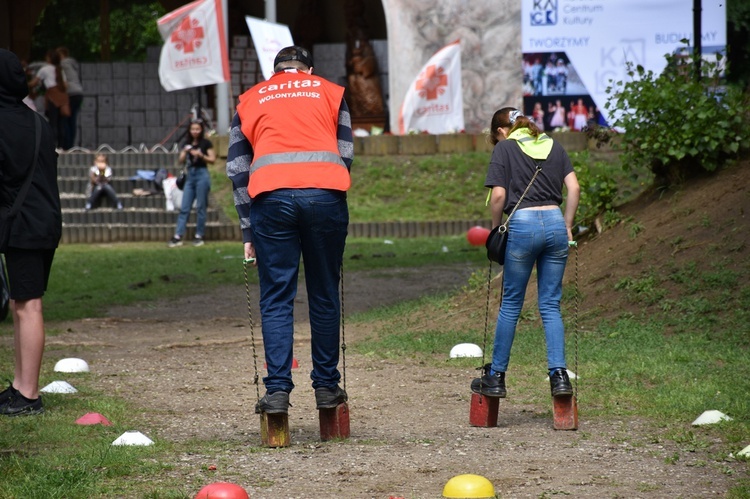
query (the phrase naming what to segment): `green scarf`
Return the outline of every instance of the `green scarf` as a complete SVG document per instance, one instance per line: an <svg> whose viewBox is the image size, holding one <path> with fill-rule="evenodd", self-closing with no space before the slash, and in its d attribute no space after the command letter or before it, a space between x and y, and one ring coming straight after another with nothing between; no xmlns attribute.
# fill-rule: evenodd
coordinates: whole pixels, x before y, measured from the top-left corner
<svg viewBox="0 0 750 499"><path fill-rule="evenodd" d="M539 135L536 139L530 134L528 128L522 128L516 130L507 137L516 141L523 152L530 157L537 160L546 160L552 150L553 141L550 137L543 133Z"/></svg>

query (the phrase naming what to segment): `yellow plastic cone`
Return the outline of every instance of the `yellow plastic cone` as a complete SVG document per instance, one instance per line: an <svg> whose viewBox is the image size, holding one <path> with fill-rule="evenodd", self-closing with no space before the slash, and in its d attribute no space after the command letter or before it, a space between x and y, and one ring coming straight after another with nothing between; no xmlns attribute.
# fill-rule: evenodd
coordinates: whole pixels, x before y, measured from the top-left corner
<svg viewBox="0 0 750 499"><path fill-rule="evenodd" d="M494 487L490 481L486 478L475 474L463 474L452 478L444 485L443 494L443 498L464 499L491 499L496 497Z"/></svg>

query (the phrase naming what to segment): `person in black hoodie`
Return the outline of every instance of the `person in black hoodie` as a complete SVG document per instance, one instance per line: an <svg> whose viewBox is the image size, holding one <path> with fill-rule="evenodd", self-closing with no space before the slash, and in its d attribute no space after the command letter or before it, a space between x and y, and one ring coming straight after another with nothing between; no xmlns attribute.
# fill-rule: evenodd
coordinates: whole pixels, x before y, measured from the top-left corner
<svg viewBox="0 0 750 499"><path fill-rule="evenodd" d="M62 233L62 214L57 179L57 154L55 150L55 138L49 125L44 119L39 120L41 127L41 140L36 165L32 165L36 140L36 113L22 102L28 91L27 79L21 63L17 56L8 50L0 49L0 211L5 212L11 208L33 166L32 182L17 214L9 223L0 218L0 224L12 223L10 238L5 254L14 326L15 368L13 381L0 395L0 415L11 416L41 414L44 410L39 390L39 378L45 341L42 307L42 297L46 290L53 258Z"/></svg>

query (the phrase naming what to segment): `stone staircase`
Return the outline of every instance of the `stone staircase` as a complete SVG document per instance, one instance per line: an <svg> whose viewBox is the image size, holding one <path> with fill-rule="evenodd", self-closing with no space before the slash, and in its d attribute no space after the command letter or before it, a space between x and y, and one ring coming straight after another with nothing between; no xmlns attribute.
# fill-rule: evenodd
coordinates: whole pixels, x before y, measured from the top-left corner
<svg viewBox="0 0 750 499"><path fill-rule="evenodd" d="M107 154L114 176L111 183L123 205L124 210L116 210L108 206L106 199L102 200L101 207L85 211L88 171L94 160L95 152L65 152L60 154L58 160L58 181L62 206L63 228L62 243L95 243L156 241L165 243L173 236L179 211L179 206L173 211L167 211L167 199L162 191L146 196L135 195L134 191L153 191L155 186L153 182L140 178L133 180L140 170L154 170L165 168L175 176L178 172L177 160L178 152L165 150L156 152L132 150L123 152L101 151ZM241 241L239 224L224 214L210 194L205 237L207 241L226 240ZM188 223L187 240L193 239L195 225L195 210L192 210Z"/></svg>

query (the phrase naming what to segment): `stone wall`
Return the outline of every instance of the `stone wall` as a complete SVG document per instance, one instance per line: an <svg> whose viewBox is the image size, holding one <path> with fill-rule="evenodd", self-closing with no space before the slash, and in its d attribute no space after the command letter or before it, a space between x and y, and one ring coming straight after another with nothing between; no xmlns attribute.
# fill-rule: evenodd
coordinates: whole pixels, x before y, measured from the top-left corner
<svg viewBox="0 0 750 499"><path fill-rule="evenodd" d="M81 78L84 89L84 97L79 118L79 131L75 144L87 149L94 149L104 144L118 150L130 145L146 144L149 148L164 141L168 146L185 131L192 106L198 102L199 88L168 92L163 89L158 78L158 48L153 48L146 62L81 63ZM205 90L200 90L202 107L213 107L208 105Z"/></svg>
<svg viewBox="0 0 750 499"><path fill-rule="evenodd" d="M361 156L414 155L421 155L463 153L476 151L490 154L493 149L485 134L453 134L439 135L421 134L419 135L379 135L354 138L354 146L355 158ZM549 133L557 141L570 153L589 149L594 151L597 147L594 141L589 140L585 133L576 132ZM219 157L226 158L228 142L228 136L215 136L211 138ZM604 148L602 152L608 152L610 148Z"/></svg>

